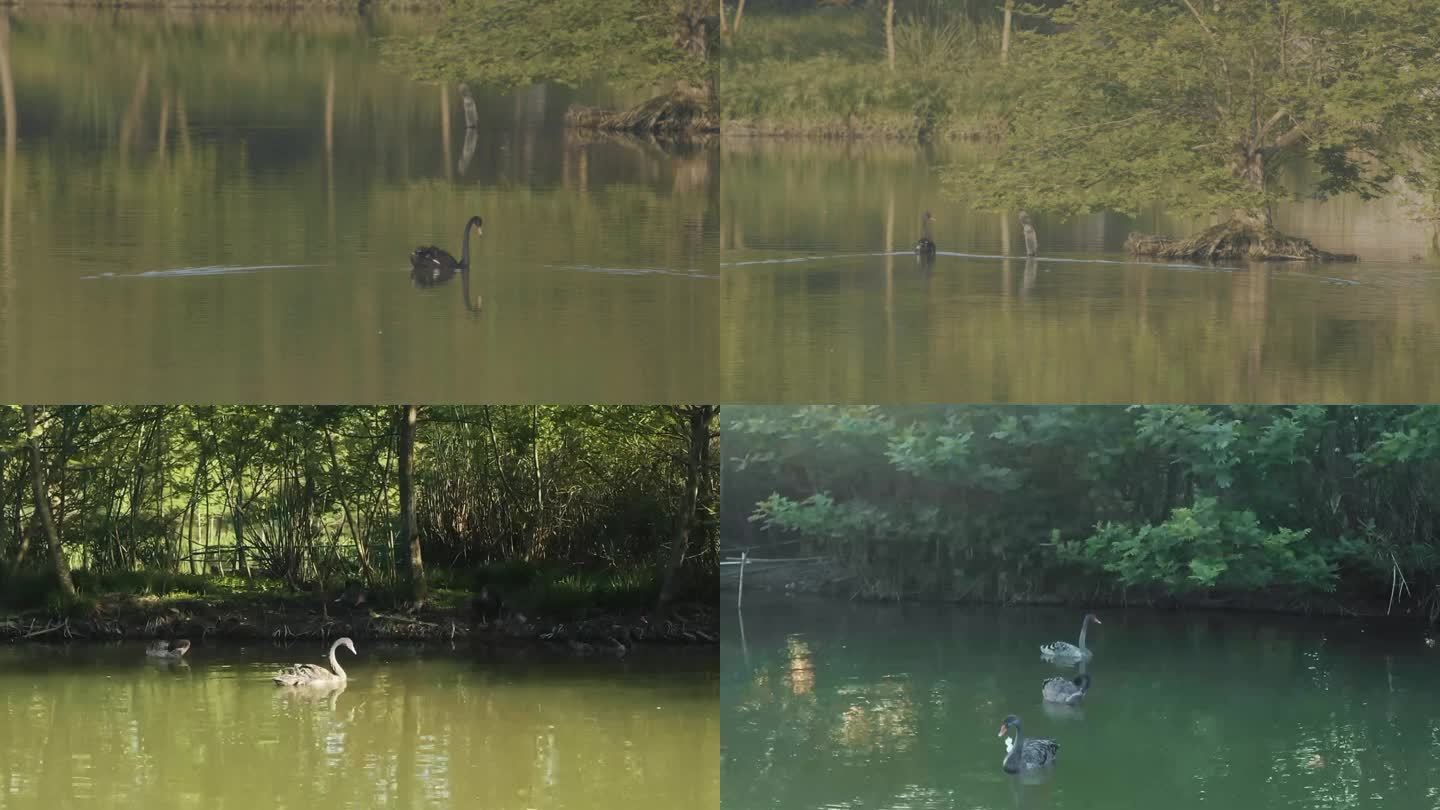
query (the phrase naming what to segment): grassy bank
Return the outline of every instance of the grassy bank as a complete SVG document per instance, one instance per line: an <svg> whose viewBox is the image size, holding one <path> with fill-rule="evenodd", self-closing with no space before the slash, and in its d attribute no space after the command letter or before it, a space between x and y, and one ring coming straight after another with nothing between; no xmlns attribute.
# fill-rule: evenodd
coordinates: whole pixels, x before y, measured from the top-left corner
<svg viewBox="0 0 1440 810"><path fill-rule="evenodd" d="M141 571L103 575L74 571L77 597L65 599L42 573L15 574L0 580L0 639L47 641L77 638L178 638L289 639L293 638L450 639L571 644L584 653L586 644L637 644L712 643L718 634L713 587L695 586L662 614L653 611L661 584L652 571L582 572L507 564L460 572L435 572L431 594L419 605L405 600L402 588L364 588L354 583L302 583L295 587L276 580Z"/></svg>
<svg viewBox="0 0 1440 810"><path fill-rule="evenodd" d="M220 11L224 10L273 12L318 11L330 13L358 14L374 11L437 13L445 8L445 0L0 0L0 7L23 10L76 9L154 10L175 11L208 10Z"/></svg>
<svg viewBox="0 0 1440 810"><path fill-rule="evenodd" d="M896 20L896 70L889 70L882 22L877 9L824 8L799 14L747 14L739 34L720 52L722 127L726 136L790 136L924 140L995 137L1007 105L999 61L1000 26L949 14L902 16Z"/></svg>
<svg viewBox="0 0 1440 810"><path fill-rule="evenodd" d="M744 593L797 594L820 596L858 602L1000 606L1070 607L1079 609L1122 608L1223 611L1301 615L1365 617L1390 617L1401 623L1440 626L1428 618L1426 607L1408 604L1398 612L1382 592L1360 593L1308 593L1290 590L1176 593L1153 589L1126 589L1083 579L1070 585L1043 584L1038 579L1019 589L1001 594L987 579L958 580L954 594L906 591L887 583L868 581L864 574L835 562L818 562L813 565L770 570L747 570L744 580ZM733 600L738 584L732 575L725 585Z"/></svg>

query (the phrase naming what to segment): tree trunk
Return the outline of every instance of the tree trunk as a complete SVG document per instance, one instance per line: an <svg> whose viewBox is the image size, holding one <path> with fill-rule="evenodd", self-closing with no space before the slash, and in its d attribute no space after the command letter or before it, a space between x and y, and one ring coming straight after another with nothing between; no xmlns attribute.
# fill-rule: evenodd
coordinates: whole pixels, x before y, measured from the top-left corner
<svg viewBox="0 0 1440 810"><path fill-rule="evenodd" d="M533 434L532 447L533 467L536 485L536 512L532 536L532 553L539 555L543 559L543 549L541 548L544 516L544 505L543 484L540 451L540 427L538 405L532 405L532 430Z"/></svg>
<svg viewBox="0 0 1440 810"><path fill-rule="evenodd" d="M736 13L731 28L731 33L732 39L737 36L740 29L742 19L745 6L745 0L739 0Z"/></svg>
<svg viewBox="0 0 1440 810"><path fill-rule="evenodd" d="M1010 46L1014 0L1005 0L1003 15L1001 50L1001 59L1003 64L1008 62L1008 54Z"/></svg>
<svg viewBox="0 0 1440 810"><path fill-rule="evenodd" d="M244 463L242 459L237 457L234 469L235 489L235 497L233 519L235 534L235 550L236 574L248 577L248 563L246 559L244 539L244 496L243 483Z"/></svg>
<svg viewBox="0 0 1440 810"><path fill-rule="evenodd" d="M76 593L68 565L63 553L50 509L49 496L45 482L46 475L41 459L37 434L34 406L26 405L22 407L26 422L31 454L31 476L36 512L40 519L48 545L53 570L57 584L65 597L74 598Z"/></svg>
<svg viewBox="0 0 1440 810"><path fill-rule="evenodd" d="M1230 167L1232 174L1258 193L1263 193L1266 186L1265 154L1263 148L1247 143L1241 143ZM1234 219L1250 227L1260 230L1268 229L1272 225L1269 207L1234 209Z"/></svg>
<svg viewBox="0 0 1440 810"><path fill-rule="evenodd" d="M728 37L729 29L725 4L725 0L717 0L719 13L720 31L722 38Z"/></svg>
<svg viewBox="0 0 1440 810"><path fill-rule="evenodd" d="M675 534L659 597L659 607L664 608L674 597L679 573L685 558L695 522L695 516L701 482L708 464L710 437L710 426L716 410L714 405L689 406L683 410L688 422L689 446L686 487L682 498L681 511L678 516Z"/></svg>
<svg viewBox="0 0 1440 810"><path fill-rule="evenodd" d="M367 546L361 537L349 505L344 483L341 476L341 468L338 462L338 456L332 431L327 427L325 431L328 452L330 457L333 480L341 506L344 520L352 536L361 570L361 574L367 584L373 584L373 572L370 564Z"/></svg>
<svg viewBox="0 0 1440 810"><path fill-rule="evenodd" d="M895 11L894 0L887 0L887 6L885 20L885 30L888 64L890 72L895 72L896 66L896 49L894 35L894 15Z"/></svg>
<svg viewBox="0 0 1440 810"><path fill-rule="evenodd" d="M426 598L426 583L414 505L413 465L417 410L416 405L401 405L399 411L398 471L401 520L401 545L408 553L407 573L412 597L417 601Z"/></svg>

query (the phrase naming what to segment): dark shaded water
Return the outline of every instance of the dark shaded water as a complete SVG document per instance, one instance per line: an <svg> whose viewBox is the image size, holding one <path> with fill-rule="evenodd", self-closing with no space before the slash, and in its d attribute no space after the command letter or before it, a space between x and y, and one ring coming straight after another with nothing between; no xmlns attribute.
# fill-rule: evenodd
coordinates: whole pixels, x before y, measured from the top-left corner
<svg viewBox="0 0 1440 810"><path fill-rule="evenodd" d="M423 30L435 20L280 15L44 12L3 18L0 39L14 79L18 141L6 143L0 255L0 390L43 401L364 402L397 401L700 401L718 394L718 149L582 136L562 127L570 103L624 104L607 91L538 87L509 96L476 89L480 126L468 133L459 88L416 83L381 62L379 40ZM484 297L478 315L468 311L458 282L426 292L411 287L408 255L416 245L437 244L460 256L462 227L472 213L485 217L485 233L472 247L471 295Z"/></svg>
<svg viewBox="0 0 1440 810"><path fill-rule="evenodd" d="M1042 679L1067 672L1040 660L1038 645L1053 640L1075 641L1081 616L1074 610L878 606L747 593L742 628L731 607L722 650L722 806L731 810L758 808L917 808L1117 810L1206 808L1434 808L1440 799L1440 695L1435 688L1440 653L1424 647L1418 634L1382 634L1360 623L1233 615L1191 615L1099 610L1104 625L1091 631L1093 689L1080 710L1046 709L1039 698ZM999 723L1010 712L1021 716L1027 735L1052 737L1061 744L1059 762L1047 778L1023 780L1003 774Z"/></svg>
<svg viewBox="0 0 1440 810"><path fill-rule="evenodd" d="M1037 216L1041 257L1031 264L1023 259L1023 235L1015 218L973 211L942 196L938 166L985 159L976 146L929 151L911 147L734 140L725 143L721 241L725 295L721 348L727 396L742 401L879 402L1298 402L1414 402L1440 398L1440 375L1432 373L1431 350L1440 343L1440 260L1430 234L1395 200L1291 203L1277 211L1277 225L1331 250L1358 253L1363 261L1352 265L1239 264L1215 267L1131 261L1121 249L1129 231L1190 234L1207 224L1149 213L1139 218L1100 214L1064 222ZM910 254L924 209L935 213L934 237L941 253L927 270Z"/></svg>
<svg viewBox="0 0 1440 810"><path fill-rule="evenodd" d="M501 655L479 651L448 651L358 643L358 657L340 653L351 680L339 693L276 688L268 678L281 666L297 661L321 661L320 644L270 645L197 644L181 666L147 660L141 644L0 647L0 805L8 809L72 807L117 808L365 807L436 808L714 808L719 794L715 656L712 651L702 655L640 652L624 661L570 658L537 650Z"/></svg>

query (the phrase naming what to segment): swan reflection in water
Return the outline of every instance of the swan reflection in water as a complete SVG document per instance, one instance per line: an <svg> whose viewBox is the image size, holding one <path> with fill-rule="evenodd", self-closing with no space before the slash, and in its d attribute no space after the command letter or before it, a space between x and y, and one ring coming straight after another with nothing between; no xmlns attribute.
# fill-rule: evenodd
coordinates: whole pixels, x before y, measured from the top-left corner
<svg viewBox="0 0 1440 810"><path fill-rule="evenodd" d="M153 659L175 661L180 661L190 648L191 644L188 640L182 639L172 643L162 640L154 641L146 647L146 657Z"/></svg>
<svg viewBox="0 0 1440 810"><path fill-rule="evenodd" d="M482 298L478 295L472 301L469 290L470 240L472 235L479 236L483 235L481 216L473 216L466 224L463 237L462 252L459 260L439 246L429 246L417 247L411 254L411 278L414 285L422 290L434 288L450 283L457 275L461 278L462 294L467 309L473 313L481 310Z"/></svg>

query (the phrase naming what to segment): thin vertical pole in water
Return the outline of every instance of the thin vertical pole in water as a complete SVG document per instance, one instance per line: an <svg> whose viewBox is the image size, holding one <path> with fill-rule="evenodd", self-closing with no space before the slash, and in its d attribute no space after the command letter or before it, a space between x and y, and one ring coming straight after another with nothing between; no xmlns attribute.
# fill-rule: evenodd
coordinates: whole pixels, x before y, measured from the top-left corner
<svg viewBox="0 0 1440 810"><path fill-rule="evenodd" d="M441 82L439 86L440 98L440 110L441 118L443 162L446 168L447 180L450 179L451 165L450 107L447 84Z"/></svg>
<svg viewBox="0 0 1440 810"><path fill-rule="evenodd" d="M742 551L742 555L740 563L739 584L737 596L737 611L742 608L743 600L743 585L745 568L748 557L748 551Z"/></svg>
<svg viewBox="0 0 1440 810"><path fill-rule="evenodd" d="M3 103L5 134L5 154L3 188L3 209L0 213L0 257L0 292L14 287L12 257L13 231L13 194L19 122L9 53L9 23L8 12L0 12L0 99ZM8 315L8 307L11 297L8 293L3 296L7 309L0 309L0 319L11 325L6 331L11 334L6 338L10 345L17 345L13 332L17 319ZM17 390L17 364L10 363L9 390Z"/></svg>

